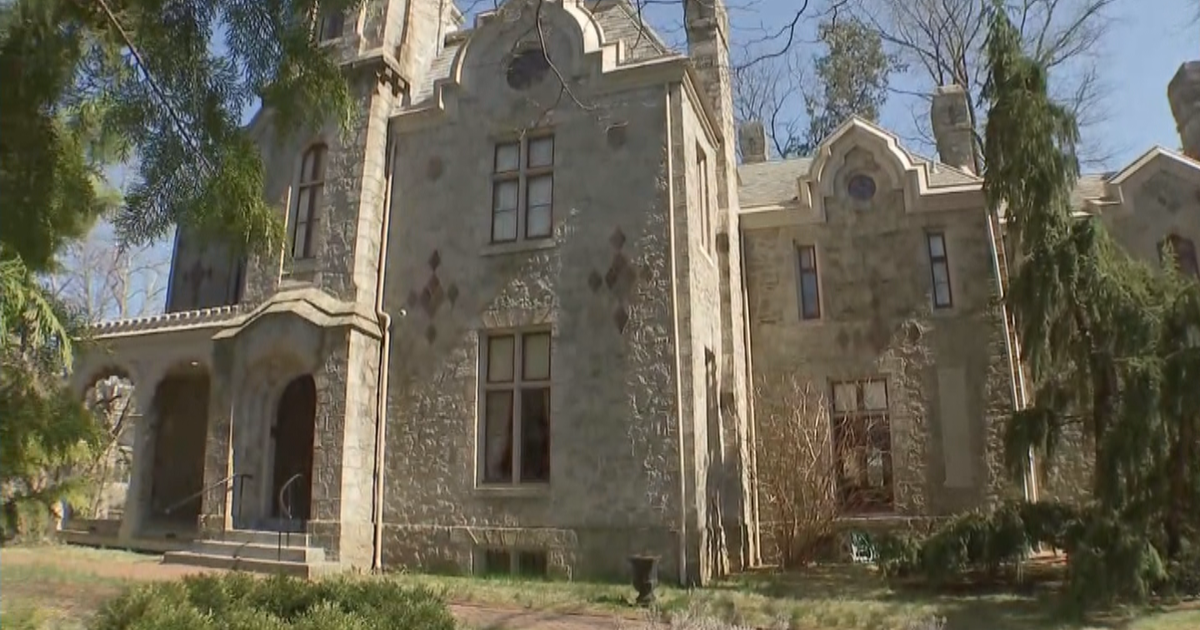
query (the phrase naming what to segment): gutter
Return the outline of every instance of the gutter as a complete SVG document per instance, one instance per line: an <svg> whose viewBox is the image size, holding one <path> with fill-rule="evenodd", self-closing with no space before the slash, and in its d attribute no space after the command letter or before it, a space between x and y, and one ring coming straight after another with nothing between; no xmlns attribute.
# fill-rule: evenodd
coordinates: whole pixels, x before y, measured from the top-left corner
<svg viewBox="0 0 1200 630"><path fill-rule="evenodd" d="M389 120L387 127L387 139L386 143L383 212L381 223L381 236L377 267L375 306L375 314L379 323L381 335L377 397L372 509L373 523L373 544L372 571L382 571L383 510L384 506L384 462L389 378L390 374L389 365L392 318L384 309L384 283L388 251L393 173L393 158L394 144Z"/></svg>
<svg viewBox="0 0 1200 630"><path fill-rule="evenodd" d="M673 140L672 127L673 123L671 98L672 84L668 82L665 86L665 109L666 127L669 239L670 246L672 321L674 332L674 347L676 370L676 399L679 458L680 504L678 542L679 565L678 570L679 585L682 587L687 585L687 489L685 465L685 447L683 419L683 396L682 385L683 371L680 343L678 308L679 303L676 246L674 195Z"/></svg>

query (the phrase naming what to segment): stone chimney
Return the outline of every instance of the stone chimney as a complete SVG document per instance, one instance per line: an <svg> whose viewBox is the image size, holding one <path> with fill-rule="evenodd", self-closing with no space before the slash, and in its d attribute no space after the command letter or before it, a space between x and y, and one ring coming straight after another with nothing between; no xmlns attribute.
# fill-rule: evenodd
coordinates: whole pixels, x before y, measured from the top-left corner
<svg viewBox="0 0 1200 630"><path fill-rule="evenodd" d="M968 96L964 88L958 85L939 86L933 95L931 111L932 128L940 161L945 164L971 172L975 172L975 147L973 131L969 115Z"/></svg>
<svg viewBox="0 0 1200 630"><path fill-rule="evenodd" d="M1175 120L1185 154L1194 159L1200 159L1200 61L1191 61L1183 63L1168 85L1167 93L1172 113Z"/></svg>
<svg viewBox="0 0 1200 630"><path fill-rule="evenodd" d="M738 141L744 164L752 164L764 162L768 160L764 125L761 121L755 120L743 122L738 131Z"/></svg>
<svg viewBox="0 0 1200 630"><path fill-rule="evenodd" d="M683 0L688 52L692 63L703 84L702 91L709 99L709 104L717 119L717 124L724 140L724 148L717 171L717 187L721 206L733 208L736 203L736 194L731 194L729 182L736 164L736 135L732 104L732 83L729 47L729 20L724 0Z"/></svg>

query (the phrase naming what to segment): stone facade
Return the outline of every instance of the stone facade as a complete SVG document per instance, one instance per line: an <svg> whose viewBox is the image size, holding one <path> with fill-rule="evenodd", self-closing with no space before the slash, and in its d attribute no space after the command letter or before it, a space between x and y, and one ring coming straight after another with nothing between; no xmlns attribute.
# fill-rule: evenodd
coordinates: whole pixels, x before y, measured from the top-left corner
<svg viewBox="0 0 1200 630"><path fill-rule="evenodd" d="M690 50L678 55L644 29L625 0L510 1L466 30L448 1L370 0L325 44L343 61L358 107L349 130L330 127L299 137L280 137L267 110L250 123L266 164L265 196L287 219L290 243L281 256L239 261L185 233L178 236L166 316L101 324L96 333L112 352L81 355L74 377L79 392L113 374L135 386L134 460L120 532L130 540L184 517L210 538L235 530L304 530L326 558L349 568L405 567L460 572L529 571L564 577L620 577L631 554L660 555L664 579L696 584L761 562L760 521L755 428L772 422L770 378L795 374L835 399L835 383L876 379L885 386L891 504L872 517L914 518L985 505L1022 492L1000 470L1001 420L1025 400L1012 333L996 300L1006 280L1000 221L987 213L961 122L962 90L939 89L932 113L942 162L913 155L886 131L864 120L849 120L807 159L769 160L761 125L749 124L738 168L729 78L728 23L723 2L683 2ZM1149 257L1164 234L1200 238L1192 208L1200 163L1157 149L1119 174L1081 181L1080 207L1101 211L1129 248Z"/></svg>

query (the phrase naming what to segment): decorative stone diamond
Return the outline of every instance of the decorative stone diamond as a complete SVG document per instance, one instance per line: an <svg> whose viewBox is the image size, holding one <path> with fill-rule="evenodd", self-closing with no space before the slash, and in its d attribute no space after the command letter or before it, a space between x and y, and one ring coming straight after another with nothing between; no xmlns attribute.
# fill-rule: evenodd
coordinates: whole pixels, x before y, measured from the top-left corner
<svg viewBox="0 0 1200 630"><path fill-rule="evenodd" d="M630 271L628 263L624 256L618 252L615 256L605 276L605 283L610 290L614 289L619 281L627 277L627 273Z"/></svg>
<svg viewBox="0 0 1200 630"><path fill-rule="evenodd" d="M447 288L446 297L452 307L456 302L459 295L459 291L456 284L452 283L448 289Z"/></svg>
<svg viewBox="0 0 1200 630"><path fill-rule="evenodd" d="M435 274L430 279L421 295L421 304L428 316L432 317L444 301L446 297L439 280Z"/></svg>
<svg viewBox="0 0 1200 630"><path fill-rule="evenodd" d="M429 267L435 272L440 265L441 259L438 250L434 250L428 261Z"/></svg>
<svg viewBox="0 0 1200 630"><path fill-rule="evenodd" d="M589 288L594 292L598 291L600 287L604 285L604 280L597 271L593 270L589 275L587 281Z"/></svg>
<svg viewBox="0 0 1200 630"><path fill-rule="evenodd" d="M429 343L433 343L437 337L437 332L435 326L431 324L427 328L424 335L426 339Z"/></svg>
<svg viewBox="0 0 1200 630"><path fill-rule="evenodd" d="M617 307L613 314L613 319L619 333L623 333L629 319L629 316L627 310L624 305L622 305Z"/></svg>
<svg viewBox="0 0 1200 630"><path fill-rule="evenodd" d="M610 237L610 243L614 249L621 250L626 241L626 237L618 226Z"/></svg>

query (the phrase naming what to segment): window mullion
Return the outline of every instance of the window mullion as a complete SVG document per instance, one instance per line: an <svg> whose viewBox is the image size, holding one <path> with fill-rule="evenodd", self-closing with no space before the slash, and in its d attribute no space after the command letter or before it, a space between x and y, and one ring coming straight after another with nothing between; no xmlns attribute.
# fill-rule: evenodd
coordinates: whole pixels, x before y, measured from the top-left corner
<svg viewBox="0 0 1200 630"><path fill-rule="evenodd" d="M521 382L523 362L523 335L514 335L513 400L513 421L511 425L513 447L512 452L512 475L513 483L517 485L521 484L521 443L520 439L522 418Z"/></svg>

